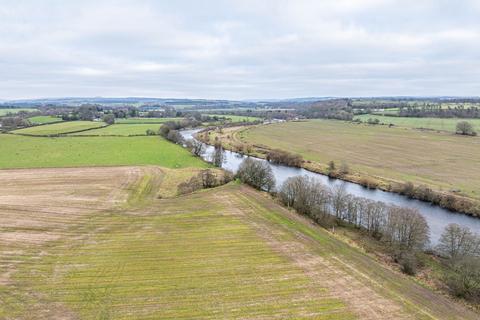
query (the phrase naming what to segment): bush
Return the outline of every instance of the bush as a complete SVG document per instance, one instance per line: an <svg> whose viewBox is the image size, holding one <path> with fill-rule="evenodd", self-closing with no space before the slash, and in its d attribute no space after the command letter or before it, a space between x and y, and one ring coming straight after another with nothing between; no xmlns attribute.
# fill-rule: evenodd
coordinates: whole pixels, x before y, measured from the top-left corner
<svg viewBox="0 0 480 320"><path fill-rule="evenodd" d="M168 140L173 142L177 144L179 144L183 143L183 138L179 131L175 130L170 130L167 135L166 138Z"/></svg>
<svg viewBox="0 0 480 320"><path fill-rule="evenodd" d="M335 171L336 169L335 163L333 160L329 162L328 167L328 171L331 172Z"/></svg>
<svg viewBox="0 0 480 320"><path fill-rule="evenodd" d="M343 176L344 175L350 174L349 173L350 170L348 164L344 161L342 161L342 162L339 169L339 174Z"/></svg>
<svg viewBox="0 0 480 320"><path fill-rule="evenodd" d="M202 189L203 184L201 179L198 175L193 177L189 180L185 182L180 183L177 188L177 193L182 195L185 194L191 193L197 190Z"/></svg>
<svg viewBox="0 0 480 320"><path fill-rule="evenodd" d="M418 262L416 257L415 254L403 252L400 256L398 260L402 270L402 272L408 275L415 275L417 271L418 267Z"/></svg>
<svg viewBox="0 0 480 320"><path fill-rule="evenodd" d="M149 136L153 136L157 134L155 131L151 129L147 129L146 131L146 135Z"/></svg>
<svg viewBox="0 0 480 320"><path fill-rule="evenodd" d="M415 193L415 188L412 182L406 182L406 183L402 185L399 193L408 197L413 198Z"/></svg>
<svg viewBox="0 0 480 320"><path fill-rule="evenodd" d="M299 167L300 167L303 161L303 158L299 155L293 154L285 151L279 150L272 150L268 152L266 157L267 161L278 164L282 164L290 166Z"/></svg>
<svg viewBox="0 0 480 320"><path fill-rule="evenodd" d="M467 257L457 262L451 271L446 276L446 282L451 292L456 296L464 298L474 302L480 302L480 258L476 257Z"/></svg>
<svg viewBox="0 0 480 320"><path fill-rule="evenodd" d="M363 177L359 180L359 184L360 184L365 187L369 189L375 189L378 187L378 183L375 179L368 177Z"/></svg>
<svg viewBox="0 0 480 320"><path fill-rule="evenodd" d="M177 194L187 194L205 188L212 188L220 186L229 182L233 180L233 175L230 171L216 172L213 170L207 169L203 170L196 175L190 178L188 181L180 183L177 188Z"/></svg>

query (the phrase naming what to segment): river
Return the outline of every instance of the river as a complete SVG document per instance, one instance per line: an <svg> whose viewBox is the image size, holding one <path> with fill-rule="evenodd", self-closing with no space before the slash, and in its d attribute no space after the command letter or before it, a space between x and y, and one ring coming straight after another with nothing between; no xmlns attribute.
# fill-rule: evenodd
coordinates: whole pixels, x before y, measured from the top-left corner
<svg viewBox="0 0 480 320"><path fill-rule="evenodd" d="M460 213L451 211L429 203L409 198L398 194L375 189L369 189L357 184L337 179L333 179L321 174L312 172L304 169L269 163L271 167L276 180L277 187L281 185L287 178L300 175L306 175L317 179L327 186L331 187L337 184L344 184L347 192L353 195L376 201L380 201L389 204L405 207L418 209L421 214L425 217L430 229L430 239L432 245L436 245L444 229L448 224L453 223L468 227L473 231L480 234L480 219ZM246 156L231 151L225 150L225 161L221 167L227 170L236 172L240 164ZM194 134L201 129L193 129L180 131L185 140L192 139ZM212 146L206 145L206 150L202 156L203 159L209 161L214 150ZM259 160L267 162L264 158Z"/></svg>

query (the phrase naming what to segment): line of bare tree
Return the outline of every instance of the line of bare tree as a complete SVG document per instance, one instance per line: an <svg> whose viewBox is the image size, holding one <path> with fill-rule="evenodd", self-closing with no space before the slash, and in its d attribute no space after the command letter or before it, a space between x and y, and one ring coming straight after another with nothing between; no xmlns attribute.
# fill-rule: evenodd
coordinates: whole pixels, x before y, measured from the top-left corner
<svg viewBox="0 0 480 320"><path fill-rule="evenodd" d="M417 106L413 106L401 107L399 111L398 116L405 117L427 117L450 118L480 118L480 108L475 106L466 107L462 105L454 107L444 107L440 104L426 104L428 105Z"/></svg>
<svg viewBox="0 0 480 320"><path fill-rule="evenodd" d="M328 188L316 179L305 176L298 176L287 179L281 187L278 193L279 199L286 205L295 209L299 212L308 216L324 227L330 227L336 224L346 222L354 227L366 230L371 236L381 240L389 247L394 258L401 264L404 271L410 274L415 273L417 262L415 256L416 252L424 250L429 242L429 228L423 216L415 209L399 207L351 195L346 192L344 184L338 184L332 188Z"/></svg>

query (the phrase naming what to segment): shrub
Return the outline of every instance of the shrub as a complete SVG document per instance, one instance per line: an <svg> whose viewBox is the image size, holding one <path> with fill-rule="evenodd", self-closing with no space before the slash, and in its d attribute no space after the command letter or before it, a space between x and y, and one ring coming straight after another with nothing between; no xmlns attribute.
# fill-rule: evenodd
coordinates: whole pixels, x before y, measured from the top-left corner
<svg viewBox="0 0 480 320"><path fill-rule="evenodd" d="M415 187L412 182L407 182L400 186L399 193L408 197L413 198L413 197L415 193Z"/></svg>
<svg viewBox="0 0 480 320"><path fill-rule="evenodd" d="M184 194L191 193L198 190L205 188L212 188L220 186L229 182L233 180L233 175L231 172L227 171L220 172L208 169L203 170L196 175L192 177L187 181L179 184L177 188L179 194Z"/></svg>
<svg viewBox="0 0 480 320"><path fill-rule="evenodd" d="M363 177L359 180L359 184L360 184L365 187L369 189L375 189L378 187L378 183L375 179L368 177Z"/></svg>
<svg viewBox="0 0 480 320"><path fill-rule="evenodd" d="M197 190L202 189L203 184L201 178L197 175L188 180L188 181L180 183L177 188L177 193L180 194L186 194L191 193Z"/></svg>
<svg viewBox="0 0 480 320"><path fill-rule="evenodd" d="M303 161L303 158L299 155L280 150L272 150L268 152L266 157L267 161L278 164L282 164L290 166L300 167Z"/></svg>
<svg viewBox="0 0 480 320"><path fill-rule="evenodd" d="M450 290L453 295L467 299L476 302L480 302L480 258L476 257L467 257L457 262L452 270L454 272L449 272L446 276L446 281Z"/></svg>
<svg viewBox="0 0 480 320"><path fill-rule="evenodd" d="M333 160L329 162L328 167L329 172L332 172L336 170L335 162Z"/></svg>
<svg viewBox="0 0 480 320"><path fill-rule="evenodd" d="M342 161L342 162L339 169L339 174L343 176L344 175L350 174L349 173L350 170L348 164L344 161Z"/></svg>
<svg viewBox="0 0 480 320"><path fill-rule="evenodd" d="M399 258L398 261L401 267L402 271L403 272L408 275L415 275L417 271L418 267L418 262L416 257L415 254L404 252L402 253L401 253Z"/></svg>

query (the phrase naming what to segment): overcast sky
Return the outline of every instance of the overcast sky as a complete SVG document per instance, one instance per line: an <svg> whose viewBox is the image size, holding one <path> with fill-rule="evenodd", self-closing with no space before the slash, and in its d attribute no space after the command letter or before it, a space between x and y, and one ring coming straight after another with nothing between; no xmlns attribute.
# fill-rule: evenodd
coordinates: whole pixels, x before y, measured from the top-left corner
<svg viewBox="0 0 480 320"><path fill-rule="evenodd" d="M175 1L102 1L0 0L0 99L77 96L94 96L117 97L128 96L243 99L324 96L447 95L480 95L480 0L357 0L305 1L301 0Z"/></svg>

